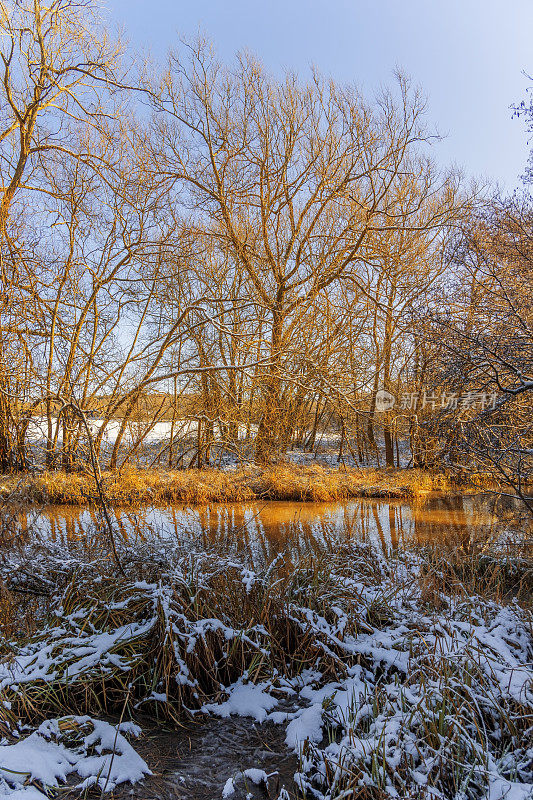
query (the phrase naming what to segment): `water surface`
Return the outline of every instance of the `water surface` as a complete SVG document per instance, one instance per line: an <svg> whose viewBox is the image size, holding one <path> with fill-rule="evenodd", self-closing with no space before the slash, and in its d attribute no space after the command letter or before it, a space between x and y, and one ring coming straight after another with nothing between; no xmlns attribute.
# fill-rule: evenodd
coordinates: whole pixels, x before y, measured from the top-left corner
<svg viewBox="0 0 533 800"><path fill-rule="evenodd" d="M128 541L136 540L147 541L156 538L200 545L250 557L252 561L269 560L282 550L292 552L294 556L305 553L326 550L351 542L371 544L387 555L399 548L436 544L467 553L488 549L499 542L523 540L527 522L518 520L517 510L494 494L428 496L419 501L359 499L332 503L309 503L272 501L214 505L202 507L179 506L130 510L116 509L112 516L116 534ZM58 544L90 539L100 531L98 510L85 507L53 506L37 510L31 509L17 514L17 529L24 536L34 531Z"/></svg>

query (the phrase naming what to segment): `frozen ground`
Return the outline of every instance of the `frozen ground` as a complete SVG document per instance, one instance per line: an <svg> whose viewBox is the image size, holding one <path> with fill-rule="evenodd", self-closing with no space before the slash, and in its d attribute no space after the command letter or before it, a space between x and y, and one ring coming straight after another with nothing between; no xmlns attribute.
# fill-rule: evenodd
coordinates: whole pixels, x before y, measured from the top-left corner
<svg viewBox="0 0 533 800"><path fill-rule="evenodd" d="M152 424L131 421L126 424L124 435L124 444L130 445L142 435L147 444L164 442L170 438L171 430L176 438L183 438L197 435L197 420L175 420L173 427L171 421L163 421ZM118 419L112 419L105 423L103 419L89 418L88 425L93 438L99 435L103 427L103 441L110 445L114 444L121 428L122 420ZM31 419L27 433L28 440L35 443L41 443L45 441L47 436L47 418L43 416L36 416ZM59 442L62 442L62 429L61 424L57 433ZM239 432L240 437L244 437L247 431L242 425ZM53 418L53 429L55 435L57 424L57 419Z"/></svg>
<svg viewBox="0 0 533 800"><path fill-rule="evenodd" d="M175 421L173 427L170 421L157 422L153 425L132 421L127 423L121 444L124 453L142 438L142 443L135 455L139 464L148 463L169 445L172 433L176 453L195 445L198 431L198 424L196 420L181 419ZM340 463L349 466L361 466L358 457L351 454L346 444L339 458L340 436L335 430L317 435L315 446L310 453L297 448L285 454L288 460L300 464L319 463L326 466L337 467ZM212 458L217 467L229 469L250 459L253 453L253 438L258 430L253 424L248 431L245 426L239 426L239 452L225 448L220 430L215 425ZM91 434L94 438L102 432L102 453L108 453L113 448L121 427L121 419L112 419L105 424L103 419L93 418L87 420ZM47 436L47 418L36 416L31 419L27 433L27 440L36 455L44 449ZM378 442L377 450L365 452L363 465L369 467L383 466L385 462L384 447ZM399 458L402 466L407 466L411 457L407 441L399 444ZM53 419L53 435L57 435L57 446L62 444L62 426L56 432L57 420Z"/></svg>

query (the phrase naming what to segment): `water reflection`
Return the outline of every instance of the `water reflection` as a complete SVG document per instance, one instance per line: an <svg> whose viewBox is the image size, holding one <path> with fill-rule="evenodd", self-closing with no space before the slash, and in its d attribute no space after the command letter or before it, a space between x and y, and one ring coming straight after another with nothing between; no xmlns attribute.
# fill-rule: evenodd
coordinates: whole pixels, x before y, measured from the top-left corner
<svg viewBox="0 0 533 800"><path fill-rule="evenodd" d="M402 547L435 543L467 553L490 546L509 529L510 523L493 495L457 496L429 496L417 503L363 499L340 503L313 504L309 503L277 502L219 505L192 508L178 507L117 510L114 515L115 530L126 540L138 539L146 541L153 538L191 542L235 553L249 553L252 559L269 560L282 550L291 552L294 557L306 553L330 549L351 541L369 543L379 548L385 555ZM35 532L59 545L86 542L99 535L97 511L87 508L55 506L38 511L25 511L17 516L17 531L23 538Z"/></svg>

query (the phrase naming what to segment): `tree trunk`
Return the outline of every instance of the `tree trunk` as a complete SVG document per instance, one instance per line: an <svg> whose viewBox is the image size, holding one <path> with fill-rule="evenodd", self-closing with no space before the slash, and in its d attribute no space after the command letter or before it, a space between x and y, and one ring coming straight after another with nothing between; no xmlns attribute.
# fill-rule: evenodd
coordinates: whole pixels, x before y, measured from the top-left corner
<svg viewBox="0 0 533 800"><path fill-rule="evenodd" d="M267 464L272 463L279 457L281 445L284 439L283 409L281 407L281 353L283 322L283 312L282 308L283 296L282 292L278 292L278 301L273 313L272 331L270 353L270 363L263 388L263 405L262 414L257 433L255 447L255 462L259 464Z"/></svg>

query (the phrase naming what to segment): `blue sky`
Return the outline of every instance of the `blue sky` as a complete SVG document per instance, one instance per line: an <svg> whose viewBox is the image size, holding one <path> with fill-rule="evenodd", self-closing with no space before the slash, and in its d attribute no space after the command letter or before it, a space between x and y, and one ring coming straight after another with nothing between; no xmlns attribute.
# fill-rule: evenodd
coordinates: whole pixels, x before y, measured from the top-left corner
<svg viewBox="0 0 533 800"><path fill-rule="evenodd" d="M529 83L522 71L533 74L533 0L328 0L152 0L102 0L109 24L120 26L133 47L161 58L179 35L192 36L200 29L213 40L221 57L229 61L236 51L246 48L259 55L273 73L287 67L306 75L310 64L315 64L322 72L342 81L355 82L368 93L391 80L396 65L408 73L426 92L429 102L428 118L447 138L436 146L436 156L442 164L454 162L462 166L467 174L496 180L508 192L518 186L529 153L524 122L513 118L509 105L524 98Z"/></svg>

